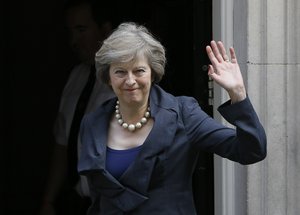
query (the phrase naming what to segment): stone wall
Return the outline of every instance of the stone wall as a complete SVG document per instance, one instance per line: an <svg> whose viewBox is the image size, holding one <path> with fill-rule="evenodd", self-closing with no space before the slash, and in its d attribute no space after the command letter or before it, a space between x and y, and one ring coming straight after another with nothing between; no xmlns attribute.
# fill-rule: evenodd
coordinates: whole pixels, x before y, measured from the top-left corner
<svg viewBox="0 0 300 215"><path fill-rule="evenodd" d="M215 215L298 215L300 210L300 73L300 0L213 0L213 31L214 39L224 41L226 45L235 47L249 96L267 132L268 144L268 154L266 159L262 162L245 167L216 157L215 162ZM214 106L216 107L228 98L225 92L216 86L214 90L215 95ZM216 118L223 122L216 110L215 112Z"/></svg>
<svg viewBox="0 0 300 215"><path fill-rule="evenodd" d="M299 214L300 208L300 174L300 120L299 116L300 108L299 102L300 98L299 84L300 86L299 54L300 36L299 31L300 9L298 0L249 0L247 10L248 17L247 28L248 55L247 66L247 80L248 92L258 112L267 132L268 142L268 155L265 161L255 165L248 167L248 182L247 191L248 201L247 210L249 215L294 215Z"/></svg>

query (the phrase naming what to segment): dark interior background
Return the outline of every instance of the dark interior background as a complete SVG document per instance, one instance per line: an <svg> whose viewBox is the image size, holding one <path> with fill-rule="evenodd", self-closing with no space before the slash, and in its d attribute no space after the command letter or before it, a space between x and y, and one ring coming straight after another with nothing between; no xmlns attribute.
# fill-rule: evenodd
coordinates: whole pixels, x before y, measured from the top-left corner
<svg viewBox="0 0 300 215"><path fill-rule="evenodd" d="M49 161L53 145L52 128L59 103L60 95L71 68L75 61L68 47L66 40L61 13L63 1L59 0L29 1L19 0L21 1L3 1L1 9L1 89L1 148L0 160L1 164L0 191L0 214L7 215L27 215L37 214L47 175ZM127 0L120 3L122 13L116 13L117 15L126 14L131 21L136 21L147 26L166 48L168 62L166 70L167 74L161 85L168 91L176 95L185 95L194 96L206 112L212 115L212 108L208 103L208 82L205 69L208 62L205 52L205 47L211 39L211 0ZM199 163L194 178L195 200L200 214L213 214L213 163L212 156L202 153L199 159Z"/></svg>

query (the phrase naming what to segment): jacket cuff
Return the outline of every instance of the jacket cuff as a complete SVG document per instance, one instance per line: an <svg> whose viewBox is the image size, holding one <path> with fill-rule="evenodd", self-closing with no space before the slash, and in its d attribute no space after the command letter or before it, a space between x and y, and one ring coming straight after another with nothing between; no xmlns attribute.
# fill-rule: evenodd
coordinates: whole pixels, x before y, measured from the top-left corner
<svg viewBox="0 0 300 215"><path fill-rule="evenodd" d="M218 110L220 113L229 123L234 124L235 124L236 120L240 119L245 117L245 112L247 116L248 115L253 115L253 113L255 113L254 109L248 97L245 98L245 99L239 102L233 104L232 105L230 100L224 103L220 106L219 105Z"/></svg>

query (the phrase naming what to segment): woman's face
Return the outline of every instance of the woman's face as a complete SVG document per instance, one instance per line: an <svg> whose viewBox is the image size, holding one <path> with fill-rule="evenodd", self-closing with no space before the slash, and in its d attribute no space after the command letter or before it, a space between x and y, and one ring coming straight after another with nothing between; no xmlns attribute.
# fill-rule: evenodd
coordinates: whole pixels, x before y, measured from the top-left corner
<svg viewBox="0 0 300 215"><path fill-rule="evenodd" d="M110 84L113 90L118 98L120 102L134 105L138 104L142 105L147 103L151 86L152 81L151 76L151 69L146 58L142 54L131 61L126 63L114 63L110 65L109 73L110 77Z"/></svg>

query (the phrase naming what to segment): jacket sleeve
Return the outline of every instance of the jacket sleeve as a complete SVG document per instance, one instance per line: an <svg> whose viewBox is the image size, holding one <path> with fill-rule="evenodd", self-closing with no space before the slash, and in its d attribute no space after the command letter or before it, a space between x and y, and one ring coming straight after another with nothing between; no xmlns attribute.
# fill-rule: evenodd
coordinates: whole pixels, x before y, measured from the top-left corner
<svg viewBox="0 0 300 215"><path fill-rule="evenodd" d="M227 121L236 127L236 129L230 128L225 126L213 119L201 110L196 100L192 99L184 102L186 104L182 106L182 116L188 138L192 144L199 149L218 154L222 157L244 164L251 164L263 160L266 156L266 144L267 144L265 132L251 103L248 97L245 100L231 105L229 101L220 106L218 110Z"/></svg>

